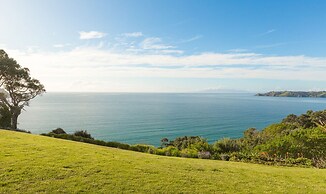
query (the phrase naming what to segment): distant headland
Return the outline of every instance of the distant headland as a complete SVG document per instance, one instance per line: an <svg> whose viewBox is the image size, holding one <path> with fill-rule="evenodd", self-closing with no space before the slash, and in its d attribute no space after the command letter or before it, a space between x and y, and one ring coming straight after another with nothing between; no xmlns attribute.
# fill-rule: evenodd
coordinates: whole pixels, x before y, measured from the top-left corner
<svg viewBox="0 0 326 194"><path fill-rule="evenodd" d="M326 91L269 91L271 92L263 93L259 93L255 95L258 96L263 96L280 97L303 97L320 98L326 98Z"/></svg>

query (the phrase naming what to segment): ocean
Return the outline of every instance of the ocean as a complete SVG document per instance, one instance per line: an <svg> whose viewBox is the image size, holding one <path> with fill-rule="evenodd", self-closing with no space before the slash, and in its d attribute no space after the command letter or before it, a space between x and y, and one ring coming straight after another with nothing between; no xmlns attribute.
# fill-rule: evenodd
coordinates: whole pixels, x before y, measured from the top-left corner
<svg viewBox="0 0 326 194"><path fill-rule="evenodd" d="M241 93L236 94L204 93L47 93L31 101L30 106L20 115L18 127L37 134L49 132L54 129L60 127L67 132L73 132L77 130L86 130L97 139L122 142L132 144L143 144L160 145L160 140L165 137L171 140L180 136L201 136L211 142L224 137L236 138L241 136L247 128L254 127L260 130L269 125L280 121L289 114L301 114L309 110L321 110L326 109L326 99L318 98L260 97L253 94Z"/></svg>

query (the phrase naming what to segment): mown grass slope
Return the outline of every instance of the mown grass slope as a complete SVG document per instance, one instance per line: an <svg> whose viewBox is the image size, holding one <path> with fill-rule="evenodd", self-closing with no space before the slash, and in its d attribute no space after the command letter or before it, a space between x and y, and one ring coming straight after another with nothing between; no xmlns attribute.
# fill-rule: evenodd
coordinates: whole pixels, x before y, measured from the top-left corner
<svg viewBox="0 0 326 194"><path fill-rule="evenodd" d="M74 193L78 192L97 193L127 193L131 192L142 193L214 193L218 192L223 193L326 193L326 170L309 168L281 167L209 160L166 157L116 149L81 143L41 136L0 130L0 193L34 193L38 192L55 193Z"/></svg>

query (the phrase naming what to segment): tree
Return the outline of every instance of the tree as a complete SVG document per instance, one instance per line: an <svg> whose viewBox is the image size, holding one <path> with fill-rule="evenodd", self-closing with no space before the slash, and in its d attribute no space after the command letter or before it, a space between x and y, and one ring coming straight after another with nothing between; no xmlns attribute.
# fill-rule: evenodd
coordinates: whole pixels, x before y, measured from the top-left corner
<svg viewBox="0 0 326 194"><path fill-rule="evenodd" d="M3 103L0 102L0 127L3 128L7 129L11 127L11 116L10 111L7 106Z"/></svg>
<svg viewBox="0 0 326 194"><path fill-rule="evenodd" d="M14 59L9 57L7 53L3 50L0 50L0 86L3 91L0 94L0 101L9 109L11 118L11 129L17 129L17 123L18 117L21 113L25 106L29 106L29 101L39 95L45 92L44 86L37 79L31 78L30 73L28 68L24 68L19 65Z"/></svg>

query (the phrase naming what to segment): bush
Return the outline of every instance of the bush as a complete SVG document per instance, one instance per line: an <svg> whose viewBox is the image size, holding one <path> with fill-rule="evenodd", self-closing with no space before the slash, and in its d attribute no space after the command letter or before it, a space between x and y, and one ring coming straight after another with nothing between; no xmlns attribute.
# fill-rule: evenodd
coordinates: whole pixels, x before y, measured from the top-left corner
<svg viewBox="0 0 326 194"><path fill-rule="evenodd" d="M202 151L198 152L198 158L203 159L210 159L211 157L211 153L208 151Z"/></svg>
<svg viewBox="0 0 326 194"><path fill-rule="evenodd" d="M117 148L121 149L130 150L130 146L131 145L117 142L106 142L106 146L111 147Z"/></svg>
<svg viewBox="0 0 326 194"><path fill-rule="evenodd" d="M139 144L135 144L137 145L132 145L130 146L130 150L141 152L146 153L154 153L155 148L154 146Z"/></svg>
<svg viewBox="0 0 326 194"><path fill-rule="evenodd" d="M229 161L230 157L228 154L222 154L221 155L220 154L221 160L228 161Z"/></svg>
<svg viewBox="0 0 326 194"><path fill-rule="evenodd" d="M278 123L276 124L272 124L267 127L261 132L263 137L264 141L265 142L270 139L272 139L278 136L286 135L298 128L295 125L287 123Z"/></svg>
<svg viewBox="0 0 326 194"><path fill-rule="evenodd" d="M11 116L10 111L5 104L4 104L0 102L0 128L2 128L9 129L11 126Z"/></svg>
<svg viewBox="0 0 326 194"><path fill-rule="evenodd" d="M188 148L194 148L201 151L203 150L207 150L209 146L206 140L198 136L185 136L183 137L179 137L172 141L171 142L172 146L176 147L178 150L182 150Z"/></svg>
<svg viewBox="0 0 326 194"><path fill-rule="evenodd" d="M244 161L246 162L251 161L252 157L252 155L242 152L234 152L230 154L230 159L228 160L233 161Z"/></svg>
<svg viewBox="0 0 326 194"><path fill-rule="evenodd" d="M75 131L73 135L82 137L91 139L95 139L90 135L92 134L90 134L85 130L86 131L82 130L78 130L80 131Z"/></svg>
<svg viewBox="0 0 326 194"><path fill-rule="evenodd" d="M301 158L295 158L297 159L291 158L289 158L285 159L285 163L288 164L298 166L312 166L312 160L308 159L309 158L305 158L299 157Z"/></svg>
<svg viewBox="0 0 326 194"><path fill-rule="evenodd" d="M158 149L156 149L154 154L159 155L166 155L164 149L160 148Z"/></svg>
<svg viewBox="0 0 326 194"><path fill-rule="evenodd" d="M316 168L321 168L326 169L326 158L315 158L311 161L313 162L313 166L318 167Z"/></svg>
<svg viewBox="0 0 326 194"><path fill-rule="evenodd" d="M213 153L215 154L212 154L211 158L215 160L222 160L221 157L222 156L218 153Z"/></svg>
<svg viewBox="0 0 326 194"><path fill-rule="evenodd" d="M191 158L197 158L198 156L198 151L194 149L189 149L188 148L181 150L180 154L182 156L180 157Z"/></svg>
<svg viewBox="0 0 326 194"><path fill-rule="evenodd" d="M165 153L166 156L177 156L175 157L181 156L180 152L176 147L172 146L167 146L169 147L163 148L163 149Z"/></svg>
<svg viewBox="0 0 326 194"><path fill-rule="evenodd" d="M241 147L241 142L239 140L227 138L223 138L223 139L216 141L213 146L214 151L218 153L227 153L240 151Z"/></svg>
<svg viewBox="0 0 326 194"><path fill-rule="evenodd" d="M59 128L52 130L52 133L57 134L67 134L62 128Z"/></svg>

